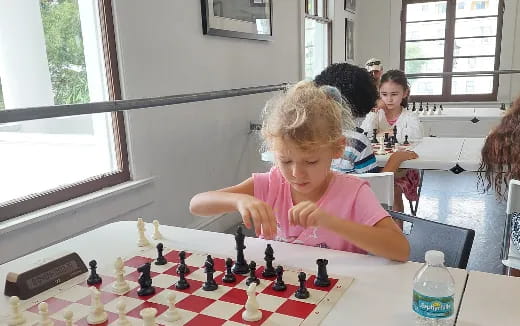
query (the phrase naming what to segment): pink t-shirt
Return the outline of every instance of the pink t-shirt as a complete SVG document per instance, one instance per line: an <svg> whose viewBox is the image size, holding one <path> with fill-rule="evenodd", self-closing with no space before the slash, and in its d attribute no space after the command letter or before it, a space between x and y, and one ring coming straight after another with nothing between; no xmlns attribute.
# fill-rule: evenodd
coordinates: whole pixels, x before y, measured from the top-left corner
<svg viewBox="0 0 520 326"><path fill-rule="evenodd" d="M288 210L294 206L292 201L290 184L286 182L278 168L274 167L267 173L253 173L254 191L254 196L267 203L272 207L277 220L277 233L276 240L359 253L366 253L365 251L352 244L339 235L324 228L312 227L306 229L300 226L289 226ZM333 172L334 174L326 191L316 204L325 211L340 218L362 224L371 226L390 214L382 207L366 181L352 175Z"/></svg>

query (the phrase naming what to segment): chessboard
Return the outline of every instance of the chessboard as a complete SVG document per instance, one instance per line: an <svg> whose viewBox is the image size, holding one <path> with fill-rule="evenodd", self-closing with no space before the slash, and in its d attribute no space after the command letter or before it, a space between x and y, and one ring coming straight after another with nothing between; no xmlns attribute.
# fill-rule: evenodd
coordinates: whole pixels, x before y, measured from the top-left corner
<svg viewBox="0 0 520 326"><path fill-rule="evenodd" d="M262 277L264 266L258 262L256 273L260 281L256 288L256 297L262 316L260 320L255 322L247 322L242 319L245 304L248 298L246 280L250 274L236 275L236 281L232 283L224 283L222 279L226 271L225 259L213 254L214 278L219 287L213 291L206 291L202 289L207 276L204 272L204 265L208 253L200 253L185 251L185 263L190 271L184 276L190 285L188 289L178 290L175 285L179 279L177 268L180 262L179 254L182 249L177 249L164 247L164 256L168 262L164 265L153 264L157 253L153 246L137 249L134 256L122 257L124 264L123 271L125 281L130 285L130 291L118 295L112 286L116 280L114 270L114 262L98 262L98 273L103 281L95 286L100 292L100 299L108 316L107 321L98 325L117 325L120 311L117 305L124 299L126 319L133 325L144 325L140 313L146 308L155 308L157 312L155 321L159 325L319 325L354 280L348 277L336 277L329 275L330 285L326 287L314 286L317 271L303 271L307 274L306 285L310 295L307 299L297 299L294 294L299 286L298 273L302 271L284 266L283 279L286 285L286 291L275 291L272 287L277 276L270 278ZM46 302L48 309L48 316L55 326L65 325L65 312L69 311L73 312L72 322L77 326L88 325L87 318L91 309L91 289L87 282L88 272L19 303L26 321L25 326L37 325L40 319L38 306L42 302ZM140 297L137 293L139 288L138 279L140 275L137 268L151 261L151 275L156 294ZM174 322L166 322L164 318L169 307L168 300L175 294L175 306L181 318Z"/></svg>

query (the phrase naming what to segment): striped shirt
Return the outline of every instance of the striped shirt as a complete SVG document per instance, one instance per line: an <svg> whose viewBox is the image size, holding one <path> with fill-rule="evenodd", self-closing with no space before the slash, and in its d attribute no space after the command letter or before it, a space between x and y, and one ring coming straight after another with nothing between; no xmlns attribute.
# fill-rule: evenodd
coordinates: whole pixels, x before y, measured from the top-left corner
<svg viewBox="0 0 520 326"><path fill-rule="evenodd" d="M348 131L344 134L347 139L347 144L342 158L334 160L332 164L332 169L345 173L353 173L357 174L364 173L379 172L376 161L370 141L363 133L362 129L356 127L356 131Z"/></svg>

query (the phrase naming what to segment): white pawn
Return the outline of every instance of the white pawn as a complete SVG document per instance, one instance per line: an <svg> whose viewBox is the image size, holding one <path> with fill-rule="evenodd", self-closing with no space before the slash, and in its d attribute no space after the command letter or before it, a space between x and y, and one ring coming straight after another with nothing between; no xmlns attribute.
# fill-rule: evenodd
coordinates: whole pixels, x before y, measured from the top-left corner
<svg viewBox="0 0 520 326"><path fill-rule="evenodd" d="M152 237L154 240L158 240L163 239L163 237L159 230L159 226L160 226L159 222L156 218L154 221L153 219L154 232Z"/></svg>
<svg viewBox="0 0 520 326"><path fill-rule="evenodd" d="M256 289L257 283L253 282L248 286L247 292L248 298L245 305L245 309L242 314L242 319L249 322L254 322L260 320L262 317L262 313L259 309L259 305L256 299Z"/></svg>
<svg viewBox="0 0 520 326"><path fill-rule="evenodd" d="M169 308L163 316L166 321L171 323L176 321L180 319L181 317L176 307L175 308L176 301L176 297L174 293L172 293L167 296Z"/></svg>
<svg viewBox="0 0 520 326"><path fill-rule="evenodd" d="M9 300L10 310L11 312L8 320L7 323L8 326L15 326L23 324L26 320L22 313L20 311L20 301L18 297L16 296L12 296Z"/></svg>
<svg viewBox="0 0 520 326"><path fill-rule="evenodd" d="M87 317L87 322L92 325L100 324L104 322L108 319L108 316L104 309L104 306L101 301L100 292L95 287L91 287L91 303L90 312Z"/></svg>
<svg viewBox="0 0 520 326"><path fill-rule="evenodd" d="M142 317L143 321L143 326L154 326L158 325L155 323L155 317L157 313L157 310L154 308L145 308L140 311L140 316Z"/></svg>
<svg viewBox="0 0 520 326"><path fill-rule="evenodd" d="M130 289L129 285L124 278L124 263L121 257L118 257L115 262L114 265L116 277L116 280L112 285L113 290L118 294L123 294L129 291Z"/></svg>
<svg viewBox="0 0 520 326"><path fill-rule="evenodd" d="M54 323L49 317L48 305L46 302L42 302L38 305L38 309L40 317L39 326L52 326L55 324Z"/></svg>
<svg viewBox="0 0 520 326"><path fill-rule="evenodd" d="M141 247L149 246L150 244L149 240L146 238L145 231L145 224L142 218L138 218L137 222L138 236L139 236L138 241L138 246Z"/></svg>
<svg viewBox="0 0 520 326"><path fill-rule="evenodd" d="M120 326L130 326L131 324L129 320L127 319L126 314L126 304L123 298L121 298L118 302L116 306L116 308L118 311L118 320L117 325Z"/></svg>
<svg viewBox="0 0 520 326"><path fill-rule="evenodd" d="M73 326L73 312L70 310L66 310L63 315L63 318L64 316L66 326Z"/></svg>

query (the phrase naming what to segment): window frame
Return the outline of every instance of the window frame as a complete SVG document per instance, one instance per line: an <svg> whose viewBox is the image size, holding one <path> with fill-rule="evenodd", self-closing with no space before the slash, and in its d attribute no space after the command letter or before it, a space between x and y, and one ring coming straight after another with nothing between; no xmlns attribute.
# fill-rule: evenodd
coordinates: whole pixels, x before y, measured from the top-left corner
<svg viewBox="0 0 520 326"><path fill-rule="evenodd" d="M446 1L446 23L444 39L445 43L444 47L443 64L443 73L453 73L453 65L455 34L455 16L457 7L456 0L403 0L401 12L401 31L400 54L400 69L405 72L406 36L406 16L408 3L409 4L439 2ZM496 101L498 92L499 80L499 74L493 73L493 85L491 94L452 94L452 75L446 74L442 76L443 82L442 91L442 95L411 95L411 101L436 102L484 101ZM498 71L500 66L500 61L504 8L504 0L499 0L497 18L497 29L496 34L494 72ZM466 17L463 19L475 19L489 17L496 17L493 15L487 15L485 16ZM471 74L471 72L464 72L466 77L482 76L482 74ZM477 56L457 56L460 57L470 57L474 58L483 57L491 57L491 55L481 55ZM476 36L470 38L482 38L491 36ZM438 57L420 58L423 59L434 59Z"/></svg>
<svg viewBox="0 0 520 326"><path fill-rule="evenodd" d="M45 192L29 195L6 202L0 204L0 222L66 201L109 187L131 180L130 175L124 117L123 112L112 112L112 126L114 133L114 141L116 153L116 157L119 170L115 172L96 176L73 184L49 190ZM102 45L105 62L105 71L107 80L109 99L112 101L121 99L121 92L114 27L113 13L111 0L98 0L98 4L100 20ZM27 182L27 180L20 180L20 182Z"/></svg>
<svg viewBox="0 0 520 326"><path fill-rule="evenodd" d="M327 58L327 65L330 65L332 62L332 39L333 41L332 20L328 16L328 10L329 4L328 0L322 0L322 7L323 15L320 16L318 13L318 6L319 0L305 0L304 5L305 5L304 14L304 19L311 19L323 24L327 25L327 49L328 53ZM314 2L313 12L309 14L309 5L308 7L309 2ZM305 50L305 40L304 42L304 52Z"/></svg>

